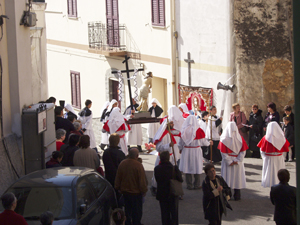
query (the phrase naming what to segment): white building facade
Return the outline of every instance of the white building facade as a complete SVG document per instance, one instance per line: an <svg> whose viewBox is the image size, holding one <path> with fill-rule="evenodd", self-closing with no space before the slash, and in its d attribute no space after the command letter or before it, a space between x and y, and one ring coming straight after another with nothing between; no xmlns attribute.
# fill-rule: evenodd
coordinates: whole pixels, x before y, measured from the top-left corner
<svg viewBox="0 0 300 225"><path fill-rule="evenodd" d="M188 76L188 63L184 61L188 58L188 51L190 54L190 59L194 60L194 63L191 63L191 85L207 88L212 88L213 96L212 104L217 107L219 116L222 107L225 107L224 116L224 124L228 121L231 110L232 96L231 91L217 90L217 86L218 82L225 83L234 73L234 48L232 34L232 1L228 0L218 0L214 1L194 0L187 1L181 0L176 0L175 9L176 7L176 29L178 33L178 55L179 77L179 83L183 85L189 85ZM226 96L226 104L222 106L224 92ZM226 84L232 84L234 78Z"/></svg>

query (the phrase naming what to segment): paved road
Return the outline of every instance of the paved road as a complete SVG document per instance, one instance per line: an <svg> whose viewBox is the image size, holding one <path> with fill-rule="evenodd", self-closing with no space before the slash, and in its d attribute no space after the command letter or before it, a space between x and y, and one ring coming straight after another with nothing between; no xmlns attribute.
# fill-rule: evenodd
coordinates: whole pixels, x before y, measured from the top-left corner
<svg viewBox="0 0 300 225"><path fill-rule="evenodd" d="M226 225L233 224L239 224L252 225L254 224L265 225L276 224L273 220L273 215L274 207L271 203L269 196L270 188L263 188L260 183L261 182L262 160L260 159L253 159L247 158L244 160L247 180L247 188L242 190L242 201L229 201L234 211L227 210L227 217L223 216L223 220L222 224ZM204 217L202 205L202 190L187 190L184 182L184 192L185 190L184 200L179 202L179 223L182 225L189 225L208 224ZM149 190L147 194L143 208L143 216L142 223L145 225L157 225L161 224L159 202L151 194ZM143 158L143 163L149 183L149 188L151 184L151 180L153 173L154 164L156 156L145 154L141 154L140 157ZM287 168L290 172L291 176L290 185L296 186L296 171L295 162L285 164ZM220 165L216 165L217 174L220 174ZM201 176L201 181L205 177L203 173Z"/></svg>

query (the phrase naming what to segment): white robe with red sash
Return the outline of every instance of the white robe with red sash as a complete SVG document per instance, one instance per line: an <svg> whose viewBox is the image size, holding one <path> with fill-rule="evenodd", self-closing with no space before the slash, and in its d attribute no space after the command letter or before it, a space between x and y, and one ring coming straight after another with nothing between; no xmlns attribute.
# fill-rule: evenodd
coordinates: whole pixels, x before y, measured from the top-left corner
<svg viewBox="0 0 300 225"><path fill-rule="evenodd" d="M199 128L196 135L195 139L189 144L186 144L181 138L178 145L180 150L182 150L180 164L178 169L184 173L191 174L202 174L203 172L203 157L202 150L201 146L206 146L208 141L205 138L205 133L201 130L203 129Z"/></svg>
<svg viewBox="0 0 300 225"><path fill-rule="evenodd" d="M160 138L155 141L156 149L156 150L158 153L155 163L155 168L160 162L160 153L164 151L168 151L170 155L170 161L174 166L175 164L174 157L172 147L170 147L171 139L168 131L166 129L162 134ZM178 146L176 141L175 136L176 135L180 136L180 132L176 130L171 130L172 136L172 140L174 144L174 150L176 161L178 161L178 158L180 154L179 151ZM154 187L157 187L157 184L154 176L153 174L152 180L152 184L150 184ZM173 135L174 133L174 137Z"/></svg>
<svg viewBox="0 0 300 225"><path fill-rule="evenodd" d="M246 154L246 151L248 148L247 144L243 138L239 133L238 128L235 122L229 122L226 127L220 138L220 142L219 143L218 148L221 152L222 157L221 168L221 175L224 179L230 188L239 189L246 188L246 183L245 170L243 160ZM234 164L230 166L230 164L235 162L239 164Z"/></svg>
<svg viewBox="0 0 300 225"><path fill-rule="evenodd" d="M111 134L113 133L117 133L120 137L120 141L119 146L121 148L125 155L128 155L127 141L126 140L125 133L129 131L130 131L130 126L126 124L126 120L122 114L121 115L120 110L117 106L116 108L114 108L110 115L110 116L105 124L104 123L103 129L104 129Z"/></svg>
<svg viewBox="0 0 300 225"><path fill-rule="evenodd" d="M235 189L239 189L246 188L246 183L245 170L243 160L246 154L246 151L248 148L247 144L243 138L242 136L242 146L238 154L237 154L231 150L225 145L220 141L218 147L218 149L220 149L222 157L221 168L221 175L224 179L230 188ZM239 164L230 166L231 162L236 162Z"/></svg>
<svg viewBox="0 0 300 225"><path fill-rule="evenodd" d="M263 160L262 181L261 185L264 187L270 187L274 185L279 183L279 180L277 176L278 171L285 168L285 164L283 154L283 152L288 152L289 143L284 136L283 132L280 128L277 122L272 122L268 124L266 134L258 144L257 146L261 148L261 155Z"/></svg>

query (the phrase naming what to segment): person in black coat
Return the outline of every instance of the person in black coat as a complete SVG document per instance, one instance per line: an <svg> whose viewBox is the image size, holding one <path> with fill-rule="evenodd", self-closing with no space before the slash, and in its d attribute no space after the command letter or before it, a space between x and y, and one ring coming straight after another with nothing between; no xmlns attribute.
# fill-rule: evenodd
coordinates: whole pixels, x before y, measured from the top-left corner
<svg viewBox="0 0 300 225"><path fill-rule="evenodd" d="M281 128L283 129L285 138L287 139L290 144L289 149L288 155L286 155L286 161L288 157L289 158L288 160L289 162L293 161L293 158L292 149L294 145L294 130L292 125L291 124L291 118L286 116L286 117L283 118L284 124L285 125Z"/></svg>
<svg viewBox="0 0 300 225"><path fill-rule="evenodd" d="M118 168L120 163L126 158L125 155L119 146L118 146L120 141L120 137L118 134L114 133L110 135L109 140L109 144L108 148L106 148L103 154L102 159L104 165L105 171L105 177L112 186L114 189L115 185L115 180ZM122 199L122 194L120 194L115 188L115 191L118 202L119 207L123 207L124 203Z"/></svg>
<svg viewBox="0 0 300 225"><path fill-rule="evenodd" d="M273 121L277 122L280 126L280 116L276 109L276 104L272 102L270 102L269 104L268 102L267 108L268 112L265 117L264 120L264 124L263 126L265 132L266 130L266 128L268 124L269 123Z"/></svg>
<svg viewBox="0 0 300 225"><path fill-rule="evenodd" d="M284 108L284 112L283 117L290 117L290 123L293 127L294 129L294 115L292 111L292 107L290 105L286 105Z"/></svg>
<svg viewBox="0 0 300 225"><path fill-rule="evenodd" d="M275 205L274 218L275 223L276 221L276 225L296 225L297 223L296 212L296 187L291 186L288 184L290 177L289 171L285 169L280 169L278 172L278 178L280 182L280 183L271 187L270 198L273 205Z"/></svg>
<svg viewBox="0 0 300 225"><path fill-rule="evenodd" d="M46 164L46 168L60 167L62 166L60 162L61 162L63 157L63 153L59 151L55 151L52 153L52 157Z"/></svg>
<svg viewBox="0 0 300 225"><path fill-rule="evenodd" d="M262 114L262 110L258 109L258 105L253 105L252 108L252 112L250 113L249 120L249 124L250 126L248 144L249 142L249 150L253 151L251 157L256 158L260 158L260 149L257 145L261 139L263 135L263 130L262 132L263 124L263 118L261 114Z"/></svg>
<svg viewBox="0 0 300 225"><path fill-rule="evenodd" d="M69 143L62 146L60 150L64 155L64 156L61 162L62 166L74 166L73 161L73 159L75 152L80 148L76 145L78 145L80 136L75 134L70 134L69 139Z"/></svg>
<svg viewBox="0 0 300 225"><path fill-rule="evenodd" d="M63 116L63 108L60 106L56 106L55 109L55 114L56 118L55 123L55 128L56 130L60 129L64 129L66 132L66 137L64 141L64 143L67 143L68 139L69 136L71 131L75 131L74 125L67 119L64 119Z"/></svg>
<svg viewBox="0 0 300 225"><path fill-rule="evenodd" d="M284 112L283 117L288 117L290 118L290 122L289 122L292 126L295 132L294 125L294 115L292 111L292 107L290 105L286 105L284 108ZM294 160L295 156L295 144L292 148L292 160Z"/></svg>
<svg viewBox="0 0 300 225"><path fill-rule="evenodd" d="M213 164L210 163L205 166L204 170L206 174L206 176L202 184L203 194L203 207L206 220L209 220L209 225L220 225L221 223L223 212L226 216L226 207L231 208L227 201L229 200L232 194L230 189L225 181L221 176L217 176L216 173L215 168ZM225 198L226 195L226 200Z"/></svg>
<svg viewBox="0 0 300 225"><path fill-rule="evenodd" d="M178 205L179 197L171 195L170 186L170 180L173 179L173 171L174 173L174 179L178 180L179 182L183 182L182 176L177 166L173 166L170 161L170 154L167 150L160 153L160 157L161 163L155 167L154 171L154 175L157 182L157 190L156 199L160 201L161 215L162 225L179 225L178 214Z"/></svg>

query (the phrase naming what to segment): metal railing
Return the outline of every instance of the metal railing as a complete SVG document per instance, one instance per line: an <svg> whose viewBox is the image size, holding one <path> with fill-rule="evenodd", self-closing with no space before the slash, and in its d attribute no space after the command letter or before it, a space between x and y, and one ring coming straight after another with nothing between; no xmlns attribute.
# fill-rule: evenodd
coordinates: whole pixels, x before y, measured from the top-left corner
<svg viewBox="0 0 300 225"><path fill-rule="evenodd" d="M104 23L100 22L89 22L88 25L89 48L103 51L120 52L124 51L129 52L130 56L136 58L140 58L140 52L130 33L124 24L120 24L117 28L111 27L113 26L108 26Z"/></svg>

